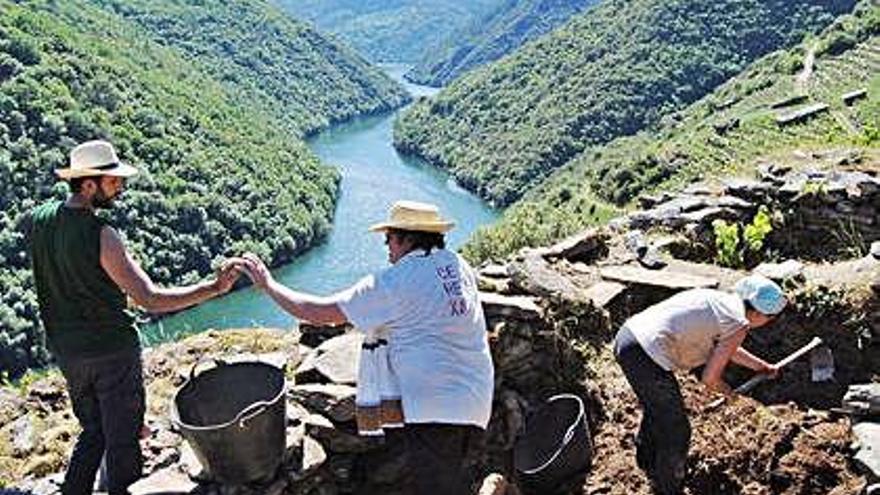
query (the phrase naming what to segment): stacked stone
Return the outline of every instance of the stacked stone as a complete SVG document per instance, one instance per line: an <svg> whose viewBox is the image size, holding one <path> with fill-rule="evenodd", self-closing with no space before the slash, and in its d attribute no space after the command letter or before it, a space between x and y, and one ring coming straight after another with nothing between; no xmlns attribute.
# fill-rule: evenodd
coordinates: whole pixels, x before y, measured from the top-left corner
<svg viewBox="0 0 880 495"><path fill-rule="evenodd" d="M713 241L711 223L717 219L748 224L760 206L765 205L772 211L782 213L782 221L775 225L769 243L783 254L801 258L832 259L860 253L874 241L880 240L880 179L866 172L837 170L798 170L766 164L759 167L759 180L726 180L720 190L694 185L675 195L666 193L660 196L644 196L639 199L643 210L614 220L610 224L619 230L662 229L685 233L693 240L711 245Z"/></svg>

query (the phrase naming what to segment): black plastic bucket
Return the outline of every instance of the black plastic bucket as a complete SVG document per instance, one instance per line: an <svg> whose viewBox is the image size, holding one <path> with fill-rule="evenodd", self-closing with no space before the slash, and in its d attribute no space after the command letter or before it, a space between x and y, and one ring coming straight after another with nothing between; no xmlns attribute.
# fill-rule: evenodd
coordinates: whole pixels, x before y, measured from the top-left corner
<svg viewBox="0 0 880 495"><path fill-rule="evenodd" d="M517 439L514 446L514 464L519 482L530 493L551 493L573 479L588 474L591 465L592 445L587 424L584 404L580 397L570 394L560 394L550 398L537 410L527 417L524 431Z"/></svg>
<svg viewBox="0 0 880 495"><path fill-rule="evenodd" d="M197 364L193 366L189 379L177 392L172 402L171 413L172 422L191 446L209 478L220 483L233 485L265 481L273 478L282 460L285 448L286 408L286 382L283 370L269 364L257 362L228 363L216 361L216 367L195 375Z"/></svg>

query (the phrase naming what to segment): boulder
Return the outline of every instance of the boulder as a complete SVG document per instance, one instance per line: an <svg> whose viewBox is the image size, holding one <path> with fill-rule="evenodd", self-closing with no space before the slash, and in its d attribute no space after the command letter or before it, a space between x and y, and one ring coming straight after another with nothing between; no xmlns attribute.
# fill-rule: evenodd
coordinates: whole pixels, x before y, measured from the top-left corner
<svg viewBox="0 0 880 495"><path fill-rule="evenodd" d="M355 404L356 388L348 385L332 384L306 384L294 386L290 391L290 397L301 403L309 410L329 417L335 422L344 422L353 421L355 417Z"/></svg>
<svg viewBox="0 0 880 495"><path fill-rule="evenodd" d="M523 321L537 320L542 318L543 313L541 309L537 304L535 298L527 296L509 296L493 293L481 292L479 296L486 318L490 320L497 318L510 318Z"/></svg>
<svg viewBox="0 0 880 495"><path fill-rule="evenodd" d="M0 390L0 424L8 424L20 416L26 413L26 401L18 394L4 388Z"/></svg>
<svg viewBox="0 0 880 495"><path fill-rule="evenodd" d="M754 268L753 272L764 276L772 280L779 282L791 279L798 279L802 278L804 271L804 264L798 261L789 259L781 263L763 263Z"/></svg>
<svg viewBox="0 0 880 495"><path fill-rule="evenodd" d="M869 480L880 481L880 423L868 421L862 421L853 425L853 432L857 439L858 450L854 458L855 462L867 476Z"/></svg>
<svg viewBox="0 0 880 495"><path fill-rule="evenodd" d="M603 267L600 272L602 278L627 284L651 286L677 290L696 288L716 288L719 284L718 279L674 271L669 269L659 270L649 270L638 267L626 265Z"/></svg>
<svg viewBox="0 0 880 495"><path fill-rule="evenodd" d="M479 269L478 273L482 276L490 278L501 279L508 277L508 269L506 265L494 264L489 264Z"/></svg>
<svg viewBox="0 0 880 495"><path fill-rule="evenodd" d="M321 468L327 460L327 454L320 442L310 436L306 435L303 439L302 460L295 472L295 477L300 479L305 478Z"/></svg>
<svg viewBox="0 0 880 495"><path fill-rule="evenodd" d="M587 289L585 293L586 297L594 303L597 307L604 308L611 304L618 296L626 291L626 285L617 282L607 281L602 281Z"/></svg>
<svg viewBox="0 0 880 495"><path fill-rule="evenodd" d="M545 259L538 253L534 251L525 251L520 259L511 263L511 277L512 283L526 292L537 296L551 298L559 298L569 301L584 301L583 291L566 277L555 271Z"/></svg>
<svg viewBox="0 0 880 495"><path fill-rule="evenodd" d="M360 348L363 341L363 334L353 331L342 335L334 337L324 342L305 358L297 369L296 374L297 382L322 381L327 381L338 384L356 384Z"/></svg>
<svg viewBox="0 0 880 495"><path fill-rule="evenodd" d="M326 417L316 414L311 414L305 424L306 434L319 441L328 451L339 454L354 453L363 453L375 448L377 444L381 442L381 438L361 436L356 433L354 424L350 425L350 431L343 430L340 426L335 425Z"/></svg>
<svg viewBox="0 0 880 495"><path fill-rule="evenodd" d="M541 251L542 255L546 258L562 258L571 261L591 262L607 254L607 248L605 244L608 237L606 233L598 229L589 229L569 237Z"/></svg>
<svg viewBox="0 0 880 495"><path fill-rule="evenodd" d="M308 323L300 323L299 328L301 333L300 340L301 343L310 347L317 347L322 343L332 338L345 334L351 329L350 325L324 326L312 325Z"/></svg>
<svg viewBox="0 0 880 495"><path fill-rule="evenodd" d="M133 495L160 495L188 494L195 489L198 485L194 482L183 472L177 467L168 467L154 472L146 477L141 479L129 487L129 492Z"/></svg>
<svg viewBox="0 0 880 495"><path fill-rule="evenodd" d="M24 457L33 452L36 447L39 440L34 424L29 415L25 415L18 418L11 426L11 430L13 455L17 457Z"/></svg>

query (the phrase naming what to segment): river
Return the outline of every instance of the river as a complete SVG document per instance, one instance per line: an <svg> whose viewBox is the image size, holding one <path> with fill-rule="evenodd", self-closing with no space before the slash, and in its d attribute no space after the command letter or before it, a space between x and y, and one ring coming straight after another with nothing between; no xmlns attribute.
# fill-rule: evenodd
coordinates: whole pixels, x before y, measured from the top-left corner
<svg viewBox="0 0 880 495"><path fill-rule="evenodd" d="M387 254L381 234L367 232L368 225L387 219L388 208L397 199L407 199L430 202L438 205L443 215L456 221L456 228L447 235L448 246L459 248L478 227L492 223L499 213L459 186L445 173L416 158L402 156L392 147L392 125L399 110L387 114L360 118L334 126L309 140L310 147L322 161L338 168L342 175L341 189L334 217L333 228L327 239L290 264L272 271L278 281L296 289L326 295L350 285L365 275L387 266ZM246 288L142 327L142 335L147 345L172 340L182 335L213 328L218 329L262 326L267 327L290 328L295 324L294 318L280 310L268 297L252 288ZM407 83L402 76L408 67L400 65L385 65L384 69L416 96L431 96L437 89Z"/></svg>

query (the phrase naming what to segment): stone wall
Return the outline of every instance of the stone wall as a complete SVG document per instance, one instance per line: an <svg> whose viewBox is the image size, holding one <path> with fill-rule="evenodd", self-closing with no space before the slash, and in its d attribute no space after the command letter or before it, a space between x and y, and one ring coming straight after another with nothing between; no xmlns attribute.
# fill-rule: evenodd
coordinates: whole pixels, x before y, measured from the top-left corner
<svg viewBox="0 0 880 495"><path fill-rule="evenodd" d="M832 162L836 169L800 169L766 163L758 166L758 179L734 179L724 181L720 187L693 185L678 194L664 194L660 196L643 196L640 200L642 210L612 221L612 226L622 230L638 229L643 230L662 229L683 233L699 245L686 247L693 259L705 259L714 253L714 237L711 223L716 219L749 224L760 206L765 205L775 214L774 231L768 239L769 248L782 257L817 260L834 260L865 254L871 243L880 239L880 182L875 169L855 170L862 160L858 152L845 150L813 157L817 163Z"/></svg>

